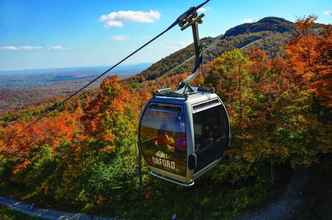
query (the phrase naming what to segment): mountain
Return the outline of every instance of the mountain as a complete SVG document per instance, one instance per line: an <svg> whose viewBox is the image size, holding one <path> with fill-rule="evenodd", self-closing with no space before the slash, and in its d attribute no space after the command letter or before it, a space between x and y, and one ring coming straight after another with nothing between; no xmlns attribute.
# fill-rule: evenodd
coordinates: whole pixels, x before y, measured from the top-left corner
<svg viewBox="0 0 332 220"><path fill-rule="evenodd" d="M204 61L205 63L213 59L228 50L238 48L246 50L252 47L257 47L267 52L271 56L276 56L280 51L281 46L285 44L295 32L295 24L282 18L274 17L266 17L256 22L241 24L226 31L224 35L220 35L216 37L209 37L201 40L202 46L205 50L204 55ZM192 57L194 53L192 44L175 52L153 64L148 68L130 79L141 81L155 79L165 74L172 74L191 70L192 66ZM184 62L186 63L178 68L173 68L175 67Z"/></svg>
<svg viewBox="0 0 332 220"><path fill-rule="evenodd" d="M265 17L257 22L251 23L247 23L239 25L226 31L224 36L227 37L237 36L237 35L249 33L254 33L266 31L276 32L281 33L290 32L294 31L294 24L291 22L282 18L274 17Z"/></svg>

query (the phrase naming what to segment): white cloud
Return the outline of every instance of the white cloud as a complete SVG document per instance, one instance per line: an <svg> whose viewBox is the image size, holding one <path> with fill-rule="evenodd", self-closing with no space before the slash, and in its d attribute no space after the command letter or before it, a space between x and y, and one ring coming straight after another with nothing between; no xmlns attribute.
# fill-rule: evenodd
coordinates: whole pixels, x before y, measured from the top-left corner
<svg viewBox="0 0 332 220"><path fill-rule="evenodd" d="M2 46L1 45L0 50L17 50L19 49L15 46Z"/></svg>
<svg viewBox="0 0 332 220"><path fill-rule="evenodd" d="M328 10L324 12L324 15L328 16L332 16L332 11L330 10Z"/></svg>
<svg viewBox="0 0 332 220"><path fill-rule="evenodd" d="M0 50L15 51L32 51L45 49L54 50L65 50L68 48L66 48L61 45L56 45L48 47L38 46L34 46L28 45L18 46L8 45L6 46L0 46Z"/></svg>
<svg viewBox="0 0 332 220"><path fill-rule="evenodd" d="M66 48L61 45L55 45L48 48L51 50L65 50L68 48Z"/></svg>
<svg viewBox="0 0 332 220"><path fill-rule="evenodd" d="M124 41L128 40L128 37L123 35L114 35L113 37L112 35L112 40L115 41Z"/></svg>
<svg viewBox="0 0 332 220"><path fill-rule="evenodd" d="M251 23L255 22L255 19L251 18L246 18L242 21L245 23Z"/></svg>
<svg viewBox="0 0 332 220"><path fill-rule="evenodd" d="M105 24L105 26L110 27L121 27L123 26L125 22L149 23L152 23L160 19L160 15L159 11L152 10L146 11L136 11L129 10L125 11L116 11L100 16L99 20Z"/></svg>
<svg viewBox="0 0 332 220"><path fill-rule="evenodd" d="M38 50L44 48L40 46L34 46L24 45L26 46L17 47L21 50Z"/></svg>
<svg viewBox="0 0 332 220"><path fill-rule="evenodd" d="M207 8L202 7L198 9L197 12L200 13L205 13L207 10Z"/></svg>
<svg viewBox="0 0 332 220"><path fill-rule="evenodd" d="M27 51L36 50L42 49L44 47L38 46L32 46L28 45L20 46L15 46L9 45L11 46L2 46L1 45L0 50L10 50L14 51L23 50Z"/></svg>

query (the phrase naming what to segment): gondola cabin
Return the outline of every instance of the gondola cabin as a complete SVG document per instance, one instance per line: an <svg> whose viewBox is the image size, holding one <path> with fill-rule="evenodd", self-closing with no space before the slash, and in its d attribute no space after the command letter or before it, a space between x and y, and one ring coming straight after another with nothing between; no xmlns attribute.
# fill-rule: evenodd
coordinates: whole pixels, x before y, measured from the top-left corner
<svg viewBox="0 0 332 220"><path fill-rule="evenodd" d="M160 90L154 94L153 98L147 103L141 115L138 136L139 149L153 176L184 186L190 186L194 184L194 180L206 172L217 164L223 156L224 151L230 143L230 131L228 115L225 107L222 101L216 94L204 89L193 87L191 93L185 93L178 91L173 92L169 89Z"/></svg>

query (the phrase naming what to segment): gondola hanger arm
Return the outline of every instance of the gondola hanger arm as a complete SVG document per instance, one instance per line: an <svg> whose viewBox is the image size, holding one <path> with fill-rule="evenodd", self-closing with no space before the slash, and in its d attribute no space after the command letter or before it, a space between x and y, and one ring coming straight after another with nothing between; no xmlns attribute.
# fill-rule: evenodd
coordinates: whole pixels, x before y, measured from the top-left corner
<svg viewBox="0 0 332 220"><path fill-rule="evenodd" d="M199 73L197 70L198 70L203 61L202 50L200 43L199 33L198 29L198 25L202 23L202 19L204 16L204 14L198 14L197 10L206 4L209 0L208 0L195 7L193 7L189 9L182 15L178 18L179 22L179 25L182 31L191 26L192 30L194 44L195 58L195 62L192 70L192 74L182 81L181 82L177 88L178 92L180 90L184 93L188 92L192 92L193 90L190 85L190 82L194 80Z"/></svg>

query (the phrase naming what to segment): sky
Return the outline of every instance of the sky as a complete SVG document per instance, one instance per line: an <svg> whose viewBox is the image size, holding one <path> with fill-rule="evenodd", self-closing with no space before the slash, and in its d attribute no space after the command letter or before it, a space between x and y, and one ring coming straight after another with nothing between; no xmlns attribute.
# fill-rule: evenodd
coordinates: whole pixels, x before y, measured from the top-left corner
<svg viewBox="0 0 332 220"><path fill-rule="evenodd" d="M115 63L165 28L171 23L183 12L191 6L199 4L202 0L116 0L52 0L0 0L0 70L8 70L73 67L96 66L109 66ZM200 28L200 37L212 36L212 37L222 34L228 29L245 22L254 22L266 16L277 16L293 21L308 15L316 15L319 23L332 24L332 7L331 0L235 0L231 1L212 0L201 10L205 13L204 21ZM190 28L182 32L177 26L164 36L130 59L126 64L147 63L152 63L191 43L192 39Z"/></svg>

